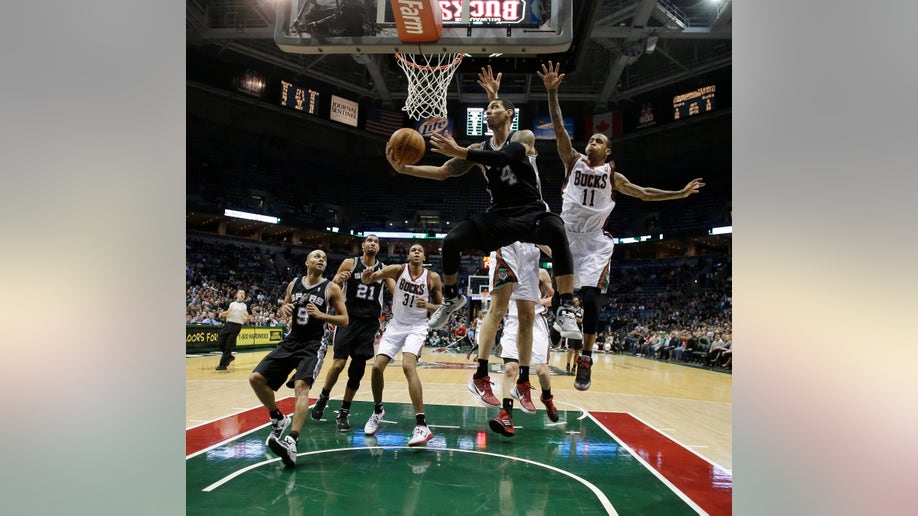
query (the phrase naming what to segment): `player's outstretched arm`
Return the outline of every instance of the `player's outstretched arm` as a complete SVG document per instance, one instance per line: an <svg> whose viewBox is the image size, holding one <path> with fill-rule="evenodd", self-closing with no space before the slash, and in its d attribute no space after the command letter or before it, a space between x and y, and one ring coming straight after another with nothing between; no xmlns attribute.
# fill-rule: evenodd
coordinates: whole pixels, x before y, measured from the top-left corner
<svg viewBox="0 0 918 516"><path fill-rule="evenodd" d="M399 173L427 179L442 180L463 175L474 167L476 163L460 159L450 159L439 167L426 165L419 166L415 165L406 165L395 159L394 154L388 143L386 149L386 158L394 170Z"/></svg>
<svg viewBox="0 0 918 516"><path fill-rule="evenodd" d="M696 178L690 181L683 189L676 191L663 190L649 187L643 187L630 182L624 175L619 172L614 172L614 188L623 194L638 198L647 201L660 201L677 199L681 199L698 192L705 184L701 178Z"/></svg>
<svg viewBox="0 0 918 516"><path fill-rule="evenodd" d="M478 79L477 83L484 89L488 96L489 103L498 98L498 93L502 76L502 73L498 73L496 77L494 76L490 64L485 68L483 67L478 75Z"/></svg>
<svg viewBox="0 0 918 516"><path fill-rule="evenodd" d="M577 159L579 154L574 150L570 136L564 127L562 114L559 102L558 93L558 89L562 82L566 74L560 74L560 64L555 64L549 61L548 66L542 64L542 72L537 71L537 75L542 79L548 93L549 111L556 139L559 155L567 168Z"/></svg>
<svg viewBox="0 0 918 516"><path fill-rule="evenodd" d="M467 148L459 146L453 138L447 134L435 134L431 136L432 151L441 154L470 162L478 163L489 166L504 166L526 154L527 150L527 145L516 139L512 140L506 147L498 151L490 150L475 150L475 144ZM532 134L528 130L519 133Z"/></svg>
<svg viewBox="0 0 918 516"><path fill-rule="evenodd" d="M391 264L379 269L371 272L369 271L364 271L361 275L361 283L368 284L384 279L396 279L401 272L404 265L400 264Z"/></svg>

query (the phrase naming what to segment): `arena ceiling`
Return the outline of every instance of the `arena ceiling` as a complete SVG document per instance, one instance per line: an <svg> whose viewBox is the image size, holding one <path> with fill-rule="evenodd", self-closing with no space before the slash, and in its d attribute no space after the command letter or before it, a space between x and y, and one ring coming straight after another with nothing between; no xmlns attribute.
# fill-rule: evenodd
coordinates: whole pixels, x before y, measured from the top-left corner
<svg viewBox="0 0 918 516"><path fill-rule="evenodd" d="M638 95L672 84L693 79L701 81L707 73L730 68L732 61L732 2L728 0L574 0L574 39L568 52L542 56L562 63L562 71L567 73L563 93L565 102L579 101L596 113L629 102ZM348 54L295 54L282 51L273 40L277 1L273 0L186 0L186 43L189 48L231 62L269 65L293 72L298 76L317 79L382 106L399 108L407 94L407 82L392 55ZM479 102L485 98L476 82L478 70L485 64L492 64L496 71L503 72L502 93L515 102L545 99L544 89L534 72L540 62L537 57L505 55L500 57L474 55L462 62L447 97L464 102Z"/></svg>

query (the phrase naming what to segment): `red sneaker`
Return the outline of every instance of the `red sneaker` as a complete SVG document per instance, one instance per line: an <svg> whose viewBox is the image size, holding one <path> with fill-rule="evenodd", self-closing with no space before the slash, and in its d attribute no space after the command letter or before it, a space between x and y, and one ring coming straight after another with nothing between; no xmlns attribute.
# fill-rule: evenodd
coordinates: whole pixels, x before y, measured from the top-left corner
<svg viewBox="0 0 918 516"><path fill-rule="evenodd" d="M536 414L536 409L531 400L530 392L531 390L531 382L526 382L521 384L517 383L511 388L510 395L519 401L519 405L522 411L529 414Z"/></svg>
<svg viewBox="0 0 918 516"><path fill-rule="evenodd" d="M501 410L499 417L489 420L489 425L492 430L503 435L510 437L514 436L515 433L511 417L505 410Z"/></svg>
<svg viewBox="0 0 918 516"><path fill-rule="evenodd" d="M553 422L557 422L559 419L559 414L553 403L553 395L546 398L540 396L540 400L545 406L548 418Z"/></svg>
<svg viewBox="0 0 918 516"><path fill-rule="evenodd" d="M482 405L489 406L500 407L501 405L499 401L493 394L491 386L490 377L486 376L480 379L476 379L472 376L468 384L468 389L472 392Z"/></svg>

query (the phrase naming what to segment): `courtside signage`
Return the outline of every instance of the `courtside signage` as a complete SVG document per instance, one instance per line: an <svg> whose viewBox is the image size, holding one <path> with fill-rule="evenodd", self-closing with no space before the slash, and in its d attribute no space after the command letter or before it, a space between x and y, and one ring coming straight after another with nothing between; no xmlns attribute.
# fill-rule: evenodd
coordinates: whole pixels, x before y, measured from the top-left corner
<svg viewBox="0 0 918 516"><path fill-rule="evenodd" d="M330 119L354 127L358 127L358 103L353 101L342 98L335 95L331 95Z"/></svg>
<svg viewBox="0 0 918 516"><path fill-rule="evenodd" d="M442 27L440 6L436 0L390 0L399 34L400 41L407 43L437 41L442 35Z"/></svg>
<svg viewBox="0 0 918 516"><path fill-rule="evenodd" d="M491 23L518 23L522 22L527 12L525 0L472 0L469 4L469 21L474 24ZM442 11L442 23L461 23L462 13L462 2L458 0L440 0L439 4Z"/></svg>

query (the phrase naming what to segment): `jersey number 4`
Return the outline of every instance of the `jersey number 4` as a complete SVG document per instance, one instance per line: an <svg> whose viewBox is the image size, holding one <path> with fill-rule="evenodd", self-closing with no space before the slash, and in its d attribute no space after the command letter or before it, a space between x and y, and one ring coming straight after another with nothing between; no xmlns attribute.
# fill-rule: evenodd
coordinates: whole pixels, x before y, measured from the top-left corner
<svg viewBox="0 0 918 516"><path fill-rule="evenodd" d="M509 167L502 168L500 179L501 181L506 183L509 185L514 185L519 181L515 175Z"/></svg>

